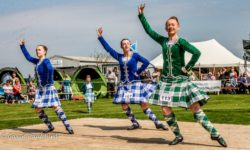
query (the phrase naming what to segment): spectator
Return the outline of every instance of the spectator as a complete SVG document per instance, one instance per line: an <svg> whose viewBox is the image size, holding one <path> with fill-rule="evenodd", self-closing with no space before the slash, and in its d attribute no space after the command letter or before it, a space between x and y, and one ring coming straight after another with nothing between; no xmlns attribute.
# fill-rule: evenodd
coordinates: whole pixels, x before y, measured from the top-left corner
<svg viewBox="0 0 250 150"><path fill-rule="evenodd" d="M208 75L208 79L206 80L216 80L216 79L212 72L209 72Z"/></svg>
<svg viewBox="0 0 250 150"><path fill-rule="evenodd" d="M71 96L70 96L72 93L72 91L70 83L70 78L63 70L63 79L64 89L63 93L64 91L64 96L65 100L70 100L71 98Z"/></svg>
<svg viewBox="0 0 250 150"><path fill-rule="evenodd" d="M24 98L23 94L22 93L22 88L20 82L20 81L21 80L17 79L13 81L15 81L15 82L13 86L14 98L18 103L22 103L21 102Z"/></svg>
<svg viewBox="0 0 250 150"><path fill-rule="evenodd" d="M105 97L109 98L110 94L112 98L113 97L115 90L115 84L116 76L114 72L111 71L113 70L108 70L108 73L106 74L107 82L107 96Z"/></svg>
<svg viewBox="0 0 250 150"><path fill-rule="evenodd" d="M113 71L115 75L115 92L117 89L119 79L117 78L119 78L119 74L116 66L115 68L114 66Z"/></svg>
<svg viewBox="0 0 250 150"><path fill-rule="evenodd" d="M194 72L191 72L189 78L191 81L195 81L196 79Z"/></svg>
<svg viewBox="0 0 250 150"><path fill-rule="evenodd" d="M113 71L118 78L119 76L119 72L116 66L115 68L114 66Z"/></svg>
<svg viewBox="0 0 250 150"><path fill-rule="evenodd" d="M231 68L231 71L229 75L229 79L231 86L236 87L237 85L237 80L238 76L236 70L235 72L234 68Z"/></svg>
<svg viewBox="0 0 250 150"><path fill-rule="evenodd" d="M19 79L16 74L16 72L13 72L12 75L12 83L15 84L15 81L18 80L19 80Z"/></svg>
<svg viewBox="0 0 250 150"><path fill-rule="evenodd" d="M249 93L250 89L250 82L248 76L246 72L244 72L243 75L243 77L241 77L240 82L240 89L243 90L244 95L246 93ZM248 92L247 91L248 88Z"/></svg>
<svg viewBox="0 0 250 150"><path fill-rule="evenodd" d="M35 99L36 88L34 84L33 80L30 80L28 85L27 88L29 102L33 102Z"/></svg>
<svg viewBox="0 0 250 150"><path fill-rule="evenodd" d="M140 78L142 83L150 83L151 81L151 76L149 70L148 71L146 70L144 71L140 74Z"/></svg>
<svg viewBox="0 0 250 150"><path fill-rule="evenodd" d="M216 80L219 80L221 75L219 71L218 73L217 71Z"/></svg>
<svg viewBox="0 0 250 150"><path fill-rule="evenodd" d="M222 86L225 86L226 82L226 75L227 69L226 68L222 68L220 71L220 75L219 80L223 81L222 82Z"/></svg>
<svg viewBox="0 0 250 150"><path fill-rule="evenodd" d="M226 78L226 74L227 70L226 68L221 68L220 73L220 79L225 79Z"/></svg>
<svg viewBox="0 0 250 150"><path fill-rule="evenodd" d="M31 83L29 82L33 80L31 76L31 74L29 74L27 79L27 83Z"/></svg>
<svg viewBox="0 0 250 150"><path fill-rule="evenodd" d="M13 92L13 88L11 84L11 80L7 80L3 87L4 91L5 101L5 105L6 103L7 105L10 100L13 104L15 102Z"/></svg>
<svg viewBox="0 0 250 150"><path fill-rule="evenodd" d="M59 96L60 99L64 99L64 83L62 82L60 82L61 85L59 91L58 90Z"/></svg>
<svg viewBox="0 0 250 150"><path fill-rule="evenodd" d="M152 77L150 71L151 70L148 70L146 71L147 81L148 79L147 83L152 83Z"/></svg>
<svg viewBox="0 0 250 150"><path fill-rule="evenodd" d="M144 71L139 75L142 82L144 82L147 77L146 72Z"/></svg>
<svg viewBox="0 0 250 150"><path fill-rule="evenodd" d="M153 73L152 74L153 82L157 82L157 84L160 80L160 76L161 74L159 69L157 68L155 68Z"/></svg>

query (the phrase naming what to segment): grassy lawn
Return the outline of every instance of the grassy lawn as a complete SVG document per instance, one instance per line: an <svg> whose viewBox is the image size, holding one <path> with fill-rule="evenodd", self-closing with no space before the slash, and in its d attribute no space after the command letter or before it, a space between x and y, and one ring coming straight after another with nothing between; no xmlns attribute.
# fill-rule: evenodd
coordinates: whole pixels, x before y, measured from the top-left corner
<svg viewBox="0 0 250 150"><path fill-rule="evenodd" d="M203 108L206 113L212 122L216 123L237 124L250 125L250 95L210 95L211 98L208 103ZM112 104L112 99L98 99L94 104L93 108L93 112L89 115L87 112L86 104L81 101L63 101L62 104L65 111L68 119L81 118L85 117L108 118L127 118L121 109L121 106ZM41 120L37 116L34 109L30 108L31 104L13 104L7 105L0 103L0 129L13 128L28 125L41 123ZM173 108L176 114L179 121L184 121L193 122L194 120L191 112L181 108ZM130 105L133 111L138 119L148 119L141 110L140 106L136 105ZM52 121L59 121L56 115L52 109L45 109L48 115ZM161 111L159 106L151 106L151 108L159 118L161 120L163 120L163 116L161 115Z"/></svg>

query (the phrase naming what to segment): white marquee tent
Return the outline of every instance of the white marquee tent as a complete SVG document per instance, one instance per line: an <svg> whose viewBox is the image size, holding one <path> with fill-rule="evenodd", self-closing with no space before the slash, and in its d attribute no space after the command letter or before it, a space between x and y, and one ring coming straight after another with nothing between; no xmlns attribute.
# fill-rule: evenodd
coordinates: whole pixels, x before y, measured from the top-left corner
<svg viewBox="0 0 250 150"><path fill-rule="evenodd" d="M236 56L234 54L224 47L214 39L211 39L211 40L199 42L195 42L191 43L193 45L198 48L201 52L201 56L195 66L197 68L205 68L224 67L230 67L234 66L235 67L239 67L239 71L242 73L244 70L244 60L239 58ZM152 64L158 68L162 68L163 66L163 61L162 54L161 54L155 58L151 61L151 65ZM186 63L190 60L191 56L191 54L187 52L185 54L185 59ZM250 69L250 65L248 65L248 72Z"/></svg>

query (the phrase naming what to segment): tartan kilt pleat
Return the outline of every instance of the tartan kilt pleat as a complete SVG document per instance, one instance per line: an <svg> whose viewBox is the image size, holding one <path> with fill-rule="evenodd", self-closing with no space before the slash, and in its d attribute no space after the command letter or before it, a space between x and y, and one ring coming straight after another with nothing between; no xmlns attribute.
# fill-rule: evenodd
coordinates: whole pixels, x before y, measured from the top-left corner
<svg viewBox="0 0 250 150"><path fill-rule="evenodd" d="M70 94L71 92L70 88L72 87L69 86L64 86L64 93L67 94L65 93Z"/></svg>
<svg viewBox="0 0 250 150"><path fill-rule="evenodd" d="M54 107L61 106L61 105L56 88L52 85L50 85L48 86L40 87L36 89L36 92L35 99L32 105L32 108L49 108Z"/></svg>
<svg viewBox="0 0 250 150"><path fill-rule="evenodd" d="M114 104L136 104L147 103L149 98L154 91L157 85L156 83L148 84L150 83L133 82L132 83L120 84L118 87L117 92L114 96L114 100L113 101Z"/></svg>
<svg viewBox="0 0 250 150"><path fill-rule="evenodd" d="M93 90L89 91L87 90L85 94L85 101L86 103L91 102L93 103L95 98L94 92L91 91Z"/></svg>
<svg viewBox="0 0 250 150"><path fill-rule="evenodd" d="M191 82L188 78L189 77L182 76L184 77L178 77L177 79L169 78L163 78L162 76L161 80L156 88L155 92L152 94L149 100L149 103L156 105L162 106L175 107L181 107L188 108L194 103L198 102L201 106L207 103L207 102L209 98L207 94L203 91L195 84Z"/></svg>

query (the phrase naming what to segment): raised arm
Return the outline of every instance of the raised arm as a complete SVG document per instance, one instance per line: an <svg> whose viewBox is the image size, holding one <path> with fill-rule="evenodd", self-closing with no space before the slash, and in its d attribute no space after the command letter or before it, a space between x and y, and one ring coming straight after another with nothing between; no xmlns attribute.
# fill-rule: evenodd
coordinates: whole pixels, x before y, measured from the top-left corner
<svg viewBox="0 0 250 150"><path fill-rule="evenodd" d="M201 54L199 50L184 39L180 39L180 42L183 49L188 52L192 54L192 56L189 62L186 64L185 69L188 71L192 69L198 60Z"/></svg>
<svg viewBox="0 0 250 150"><path fill-rule="evenodd" d="M133 54L136 55L136 59L142 63L141 67L138 69L137 74L139 75L147 68L150 63L149 62L146 58L143 57L138 54Z"/></svg>
<svg viewBox="0 0 250 150"><path fill-rule="evenodd" d="M142 5L138 6L138 11L139 15L138 16L140 20L140 21L142 24L144 29L149 36L153 39L160 44L162 43L165 37L159 34L153 30L147 21L145 17L143 12L145 7L145 3L144 5L140 4Z"/></svg>
<svg viewBox="0 0 250 150"><path fill-rule="evenodd" d="M30 55L25 46L25 40L21 39L19 43L20 45L20 49L21 47L22 52L27 60L32 63L35 64L37 64L39 61L40 60L31 56Z"/></svg>
<svg viewBox="0 0 250 150"><path fill-rule="evenodd" d="M103 31L102 28L99 28L97 29L98 39L104 48L111 56L117 60L119 59L119 53L118 53L112 48L111 47L105 40L102 35Z"/></svg>

